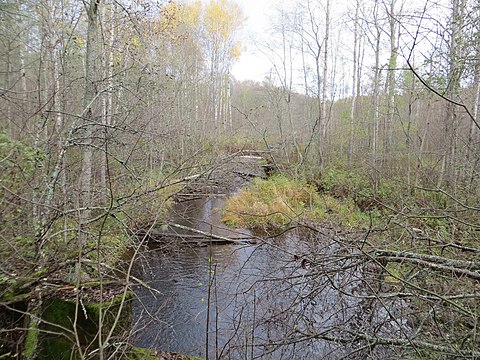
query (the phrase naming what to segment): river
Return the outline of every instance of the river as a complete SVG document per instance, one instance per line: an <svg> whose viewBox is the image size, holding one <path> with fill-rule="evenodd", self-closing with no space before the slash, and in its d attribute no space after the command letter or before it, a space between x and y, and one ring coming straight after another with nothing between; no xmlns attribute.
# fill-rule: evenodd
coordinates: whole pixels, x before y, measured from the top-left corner
<svg viewBox="0 0 480 360"><path fill-rule="evenodd" d="M213 359L307 359L370 358L389 359L394 355L386 348L359 339L356 334L371 336L404 336L408 328L405 314L409 309L408 304L395 298L378 299L374 294L383 292L375 279L379 277L378 267L358 259L359 249L355 244L326 231L315 231L297 228L275 237L257 238L246 229L230 229L220 222L226 196L247 185L252 177L266 177L258 157L244 156L228 162L210 175L203 196L192 187L193 197L182 198L170 211L169 224L176 224L153 230L160 241L149 241L135 263L135 272L149 287L139 286L135 289L136 297L134 304L134 346L150 348ZM219 245L218 238L232 238L236 243Z"/></svg>
<svg viewBox="0 0 480 360"><path fill-rule="evenodd" d="M135 290L137 298L134 304L135 330L135 345L203 357L227 359L283 359L356 358L352 354L362 355L366 351L356 351L357 344L344 344L319 339L312 334L325 334L331 338L353 331L366 331L375 327L376 334L387 333L391 335L400 332L403 325L401 318L392 319L392 311L400 312L405 306L396 301L379 304L361 297L344 296L345 293L364 295L370 293L365 278L365 268L355 265L355 257L345 256L346 250L333 238L306 231L293 230L281 236L260 241L256 244L233 245L197 244L188 237L175 236L168 242L150 243L137 261L136 272L151 288L139 287ZM219 221L225 198L212 196L176 204L170 220L197 229L227 236L249 236L248 232L228 229ZM379 358L390 358L386 348L366 349Z"/></svg>

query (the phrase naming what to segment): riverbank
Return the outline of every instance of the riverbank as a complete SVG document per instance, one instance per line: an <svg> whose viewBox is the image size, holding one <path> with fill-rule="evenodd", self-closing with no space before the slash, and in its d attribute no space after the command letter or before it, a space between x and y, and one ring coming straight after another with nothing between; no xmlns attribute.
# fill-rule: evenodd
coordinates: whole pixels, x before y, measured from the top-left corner
<svg viewBox="0 0 480 360"><path fill-rule="evenodd" d="M129 308L132 294L125 295L125 289L131 287L133 283L144 283L130 273L129 267L133 264L131 259L123 259L127 262L119 267L121 256L120 251L130 246L135 249L139 244L132 240L111 241L115 238L130 235L131 226L118 233L114 233L114 229L121 230L116 224L122 224L121 219L116 217L112 220L107 218L99 230L102 234L97 244L92 244L91 251L82 256L80 280L75 272L76 261L63 254L67 259L65 263L56 263L51 267L40 270L21 280L17 277L7 278L0 284L2 299L6 301L2 317L2 328L13 330L7 333L1 347L0 356L33 356L37 353L44 354L45 347L56 349L54 357L60 359L62 354L66 356L87 356L93 340L81 334L77 327L86 328L93 334L99 333L98 324L111 323L105 317L105 309L110 309L120 298ZM171 181L159 187L166 187L170 182L177 191L173 201L180 203L199 197L204 197L213 194L221 196L247 184L252 177L266 175L262 172L265 164L251 165L260 159L249 156L239 157L228 157L199 176L186 177L182 182ZM122 319L121 327L125 337L129 338L128 324L130 315L123 313L125 309L122 304L122 313L117 313ZM149 205L149 212L153 212L152 206L164 201L160 195L152 194L156 200ZM15 330L19 323L26 323L29 330L25 332ZM144 215L134 223L145 223L150 217ZM207 236L203 231L194 234L201 239ZM231 240L225 236L231 235L223 233L217 240ZM164 357L173 357L173 354L158 352ZM175 224L177 234L182 224ZM88 320L88 326L82 324L81 319ZM94 260L96 255L101 254L101 259ZM47 335L53 332L60 336ZM62 314L54 318L53 313ZM24 315L33 311L32 316ZM49 351L45 358L50 358ZM178 355L179 359L186 356ZM42 321L32 321L38 318ZM186 237L185 230L182 238ZM183 190L179 190L183 183Z"/></svg>
<svg viewBox="0 0 480 360"><path fill-rule="evenodd" d="M132 249L122 266L113 266L116 255L103 262L82 258L82 282L76 283L72 272L60 270L31 275L34 280L10 285L26 292L13 294L8 303L21 314L29 313L45 321L47 312L32 313L31 309L55 308L50 300L57 299L73 312L64 318L77 319L75 330L83 317L93 320L105 315L115 298L127 288L135 290L135 296L124 297L124 303L131 315L116 311L126 327L115 346L109 345L104 349L140 357L183 359L181 353L204 356L207 348L212 357L228 354L234 358L249 356L296 351L315 357L328 353L347 355L358 343L366 348L373 340L379 345L371 350L381 358L397 352L408 358L412 353L411 343L425 350L421 354L447 354L451 356L474 356L477 339L470 336L480 275L475 256L479 253L472 244L461 240L468 227L451 229L446 218L423 218L414 214L418 209L404 197L401 210L396 204L402 189L391 183L372 191L366 179L351 173L329 170L316 179L279 174L267 178L266 170L271 166L260 157L248 156L228 156L207 171L180 181L184 186L171 198L169 212L156 221L144 223L143 231L130 238ZM95 340L77 340L78 332L65 324L56 324L67 330L67 342L58 348L80 349L85 354L95 350ZM24 351L25 335L12 329L7 345L14 349L10 354ZM455 349L441 344L438 331L449 332L449 327L456 328ZM24 319L13 316L2 327L15 329ZM430 341L410 339L416 331L432 334ZM55 327L47 330L41 323L30 334L60 332ZM20 301L41 298L40 308ZM26 349L36 342L35 336L27 336ZM446 289L446 277L456 286ZM422 199L434 206L439 199ZM427 309L433 304L436 313L434 317ZM145 348L156 348L171 352L162 352ZM141 349L132 351L132 344Z"/></svg>
<svg viewBox="0 0 480 360"><path fill-rule="evenodd" d="M177 215L197 219L197 224L208 224L215 229L219 224L207 217L213 213L222 215L234 227L248 227L256 231L259 240L255 246L240 247L227 245L222 247L225 254L215 246L200 249L187 242L150 248L147 253L145 267L153 269L147 279L164 295L151 301L144 292L141 304L152 311L161 303L172 309L172 314L156 313L161 321L153 329L167 339L160 346L186 352L206 346L205 329L211 334L219 334L215 324L232 325L221 332L231 334L233 340L211 337L209 345L220 343L220 349L212 348L212 357L218 351L228 351L239 358L252 351L260 357L276 352L290 353L294 344L302 356L320 357L325 353L346 356L352 352L381 358L391 358L396 354L402 358L414 357L416 348L426 358L450 357L476 357L478 339L472 336L476 316L474 312L479 275L475 257L479 250L455 234L456 242L449 240L452 228L446 227L446 217L432 218L414 214L427 202L437 208L441 202L436 197L426 198L427 192L406 197L401 183L387 182L376 188L370 187L367 176L329 168L320 178L301 180L283 175L264 180L256 179L252 187L244 188L227 198L227 210L204 200L202 207L180 206ZM190 322L185 329L175 319L199 319L200 314L202 319L209 318L210 322L201 322L197 330ZM449 332L450 325L457 330L450 340L455 347L442 344L441 332ZM237 333L250 329L254 329L248 337L238 338ZM235 208L228 208L228 203L233 199ZM227 218L233 213L239 222ZM429 312L429 306L434 306L436 314ZM171 332L177 333L188 334L179 338ZM224 304L236 304L233 310ZM283 235L297 240L284 240ZM183 314L182 308L193 310ZM281 300L272 302L276 295ZM352 218L361 219L351 223Z"/></svg>

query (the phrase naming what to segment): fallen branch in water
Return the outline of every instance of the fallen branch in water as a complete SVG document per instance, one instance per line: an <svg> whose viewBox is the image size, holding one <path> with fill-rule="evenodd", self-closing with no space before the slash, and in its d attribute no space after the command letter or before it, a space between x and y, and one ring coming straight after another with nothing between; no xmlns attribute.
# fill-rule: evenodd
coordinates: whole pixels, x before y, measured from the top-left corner
<svg viewBox="0 0 480 360"><path fill-rule="evenodd" d="M427 349L429 350L447 354L451 354L457 356L477 358L480 354L480 352L475 350L471 350L457 349L453 346L440 345L424 341L413 339L389 338L378 336L373 336L363 333L353 333L352 338L332 336L328 330L324 332L315 334L309 334L298 331L300 334L308 339L315 338L337 343L352 344L359 340L367 341L371 346L376 345L405 346L412 346L419 349Z"/></svg>
<svg viewBox="0 0 480 360"><path fill-rule="evenodd" d="M435 270L463 275L480 281L480 264L479 262L459 260L451 259L443 257L423 254L399 251L377 250L373 253L373 257L378 260L383 259L387 261L400 263L405 262L430 268Z"/></svg>
<svg viewBox="0 0 480 360"><path fill-rule="evenodd" d="M174 223L168 223L168 227L169 226L176 228L193 232L197 234L199 234L210 240L216 240L223 242L237 244L246 244L244 243L252 244L257 242L252 238L247 238L247 237L243 240L238 240L228 237L221 236L206 232L186 226Z"/></svg>

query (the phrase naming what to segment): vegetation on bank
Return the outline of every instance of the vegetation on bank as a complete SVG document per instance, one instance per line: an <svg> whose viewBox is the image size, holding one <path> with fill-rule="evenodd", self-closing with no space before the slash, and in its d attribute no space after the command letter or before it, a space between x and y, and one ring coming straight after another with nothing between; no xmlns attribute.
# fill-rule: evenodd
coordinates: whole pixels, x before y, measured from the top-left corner
<svg viewBox="0 0 480 360"><path fill-rule="evenodd" d="M227 224L237 227L247 227L261 232L306 223L314 228L322 229L327 221L337 229L352 230L360 236L347 236L341 239L351 245L351 251L357 256L364 257L364 262L376 270L367 270L364 275L373 279L367 294L383 303L389 299L406 299L409 305L401 321L408 321L402 327L409 335L411 330L428 335L418 350L409 350L404 353L405 358L420 358L431 359L444 358L440 354L457 353L458 357L477 356L478 340L476 336L478 317L478 296L480 276L478 258L478 235L480 228L479 208L476 204L476 190L467 189L456 189L442 190L431 186L432 179L423 179L414 186L401 177L383 177L375 183L368 175L368 169L359 167L349 170L338 165L328 167L318 176L308 175L304 178L278 174L266 180L256 179L251 187L242 191L228 200L223 219ZM311 254L311 265L315 273L315 255ZM445 333L448 338L448 347L443 347L443 339Z"/></svg>
<svg viewBox="0 0 480 360"><path fill-rule="evenodd" d="M18 294L21 298L22 292L32 290L25 284L34 283L41 277L60 276L66 283L74 283L78 280L74 277L74 260L78 258L81 250L81 257L88 262L101 262L113 267L117 265L129 247L136 243L131 235L140 227L160 221L166 214L172 202L171 198L179 189L181 185L177 184L170 186L174 181L169 177L174 171L161 173L152 171L146 179L140 180L134 176L112 179L109 185L107 194L98 195L103 200L90 208L91 220L88 225L88 229L82 229L77 211L63 211L53 205L43 211L39 211L36 204L25 199L27 195L37 201L48 202L48 184L43 184L46 189L33 188L29 185L33 180L38 181L43 155L24 143L17 141L0 131L0 198L0 205L3 209L0 224L4 241L0 241L0 259L11 259L3 264L3 271L0 275L0 300L13 302ZM86 265L82 279L86 281L99 275L95 273L94 265ZM86 231L85 238L79 249L78 238Z"/></svg>
<svg viewBox="0 0 480 360"><path fill-rule="evenodd" d="M452 349L479 349L478 336L480 197L480 46L480 8L477 0L421 2L402 7L397 1L358 1L347 6L330 6L331 1L290 1L272 19L271 39L263 50L272 61L272 70L261 82L232 80L231 69L242 47L236 36L243 20L238 2L222 1L186 3L177 1L143 1L132 7L128 1L50 1L2 1L0 8L3 70L0 89L0 300L3 310L15 306L23 320L1 323L3 337L14 337L18 329L31 328L9 344L27 348L26 357L35 357L41 302L53 283L78 288L93 281L105 282L129 246L135 243L132 233L161 219L176 188L167 185L189 175L213 169L240 150L260 149L271 154L275 164L283 174L268 180L256 180L252 187L230 200L223 220L232 225L264 230L305 222L321 227L324 221L348 229L362 230L364 258L380 269L378 299L406 296L416 311L412 356L438 358L438 352L415 345L415 340L447 345ZM362 351L361 328L352 340ZM354 40L351 47L340 46L345 39ZM7 351L1 338L0 357ZM374 337L367 344L377 344L381 339ZM358 253L356 238L350 248ZM342 342L332 333L335 343Z"/></svg>
<svg viewBox="0 0 480 360"><path fill-rule="evenodd" d="M272 228L295 224L304 221L324 221L347 227L360 227L368 224L369 217L357 208L352 199L348 198L340 198L324 193L319 193L315 187L304 180L279 174L267 179L255 179L251 187L228 199L223 218L224 222L233 227L245 227L260 230L267 230Z"/></svg>
<svg viewBox="0 0 480 360"><path fill-rule="evenodd" d="M138 348L134 347L128 352L124 358L124 360L156 360L160 359L171 360L204 360L200 358L187 355L182 355L173 353L169 353L151 349Z"/></svg>
<svg viewBox="0 0 480 360"><path fill-rule="evenodd" d="M104 341L112 330L111 336L120 338L130 331L133 319L131 301L134 293L128 292L125 296L119 295L108 301L101 303L82 301L78 308L75 300L56 298L46 300L42 314L43 323L40 328L38 355L38 359L80 359L90 352L94 353L98 345L97 335L101 326L102 336ZM73 326L73 321L76 317L76 327ZM105 352L109 353L109 348L105 347ZM25 351L29 350L27 346Z"/></svg>
<svg viewBox="0 0 480 360"><path fill-rule="evenodd" d="M474 246L477 232L480 227L477 208L468 199L475 199L475 195L462 194L463 202L446 192L429 188L428 179L416 187L407 183L401 176L388 178L384 177L379 181L375 181L369 176L368 169L360 167L352 169L337 165L326 167L321 174L300 176L277 174L266 180L256 178L251 187L243 190L229 199L222 220L232 227L246 227L258 230L267 230L271 228L293 225L300 222L327 222L346 229L375 229L384 237L397 240L384 243L389 246L396 247L413 235L428 237L431 242L443 243L452 241L465 246ZM438 252L440 248L435 247L429 251Z"/></svg>
<svg viewBox="0 0 480 360"><path fill-rule="evenodd" d="M228 200L223 220L228 224L235 227L247 227L255 229L265 229L285 226L307 221L328 223L349 230L355 229L360 230L379 225L382 217L390 213L391 206L395 206L397 200L403 190L398 184L392 181L385 181L375 189L367 174L360 170L350 171L343 167L329 166L320 174L312 175L307 171L302 175L287 175L287 173L279 173L265 180L261 179L255 179L251 187L242 191Z"/></svg>
<svg viewBox="0 0 480 360"><path fill-rule="evenodd" d="M42 345L39 339L46 331L58 331L58 328L46 329L38 319L49 321L49 310L52 306L29 300L55 295L61 303L69 300L60 300L64 294L57 289L84 289L85 309L89 312L95 309L94 301L100 301L92 285L103 283L104 293L101 306L107 306L112 297L122 291L123 287L112 286L119 283L115 271L121 271L124 255L129 248L138 244L132 235L139 226L161 220L165 215L171 203L171 196L180 189L178 185L168 186L174 181L167 176L174 172L152 172L147 179L140 179L133 174L119 178L111 177L107 192L97 192L97 204L89 209L91 218L87 227L83 227L77 211L66 210L57 204L66 204L66 189L49 193L49 181L54 182L56 186L61 187L61 178L51 180L41 174L46 165L44 155L33 147L15 139L0 130L0 205L3 209L0 218L1 237L0 246L0 257L2 264L0 275L0 302L2 306L0 317L0 327L8 329L16 323L24 323L29 330L25 332L23 339L13 330L0 340L0 356L11 354L14 348L23 348L22 352L27 359L38 355ZM63 334L60 338L67 341L57 347L59 352L71 348L75 342ZM24 320L8 314L10 307L33 316L24 315ZM92 334L96 333L95 325L90 324ZM119 164L111 166L110 171L116 171ZM49 205L41 209L39 202ZM50 196L57 199L59 203L51 201ZM60 315L65 313L56 308ZM71 313L65 319L72 319Z"/></svg>

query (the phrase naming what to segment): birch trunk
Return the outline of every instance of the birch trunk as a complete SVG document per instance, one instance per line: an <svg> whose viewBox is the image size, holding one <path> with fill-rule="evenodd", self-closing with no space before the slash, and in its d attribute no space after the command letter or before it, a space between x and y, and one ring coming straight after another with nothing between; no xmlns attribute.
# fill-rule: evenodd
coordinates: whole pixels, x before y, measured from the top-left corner
<svg viewBox="0 0 480 360"><path fill-rule="evenodd" d="M351 168L354 148L354 132L355 120L356 100L357 92L356 94L357 74L357 64L358 58L357 50L359 45L358 22L359 7L360 7L359 1L357 0L356 5L355 15L354 22L354 38L353 59L352 82L352 94L350 116L350 128L348 154L348 167Z"/></svg>
<svg viewBox="0 0 480 360"><path fill-rule="evenodd" d="M85 61L85 87L83 103L84 132L82 168L80 179L80 196L79 203L81 208L80 215L79 252L87 240L88 221L90 217L90 212L89 208L92 202L92 184L93 140L95 117L94 118L95 108L94 103L98 94L97 85L97 64L99 57L99 43L98 32L99 26L98 22L99 14L100 0L90 0L86 9L88 21L87 38Z"/></svg>
<svg viewBox="0 0 480 360"><path fill-rule="evenodd" d="M374 48L375 56L373 86L372 102L373 118L371 148L371 158L372 178L374 181L374 189L376 190L378 186L378 171L377 167L378 153L378 144L379 122L379 103L380 81L380 50L381 32L380 25L378 22L378 1L375 1L375 8L374 12L375 20L375 44Z"/></svg>
<svg viewBox="0 0 480 360"><path fill-rule="evenodd" d="M399 37L397 33L398 31L398 25L396 10L396 0L391 0L389 12L390 42L390 51L389 66L387 78L388 96L388 109L387 118L384 127L383 165L388 161L392 143L392 129L395 113L395 98L396 78L395 74L396 72L398 52L398 45Z"/></svg>
<svg viewBox="0 0 480 360"><path fill-rule="evenodd" d="M325 35L324 39L323 60L324 64L323 65L322 88L321 104L320 125L320 136L321 134L319 151L320 155L320 162L319 166L321 172L324 166L325 160L325 145L327 130L327 97L328 75L329 39L330 35L330 5L331 1L327 0L326 6L325 17Z"/></svg>

